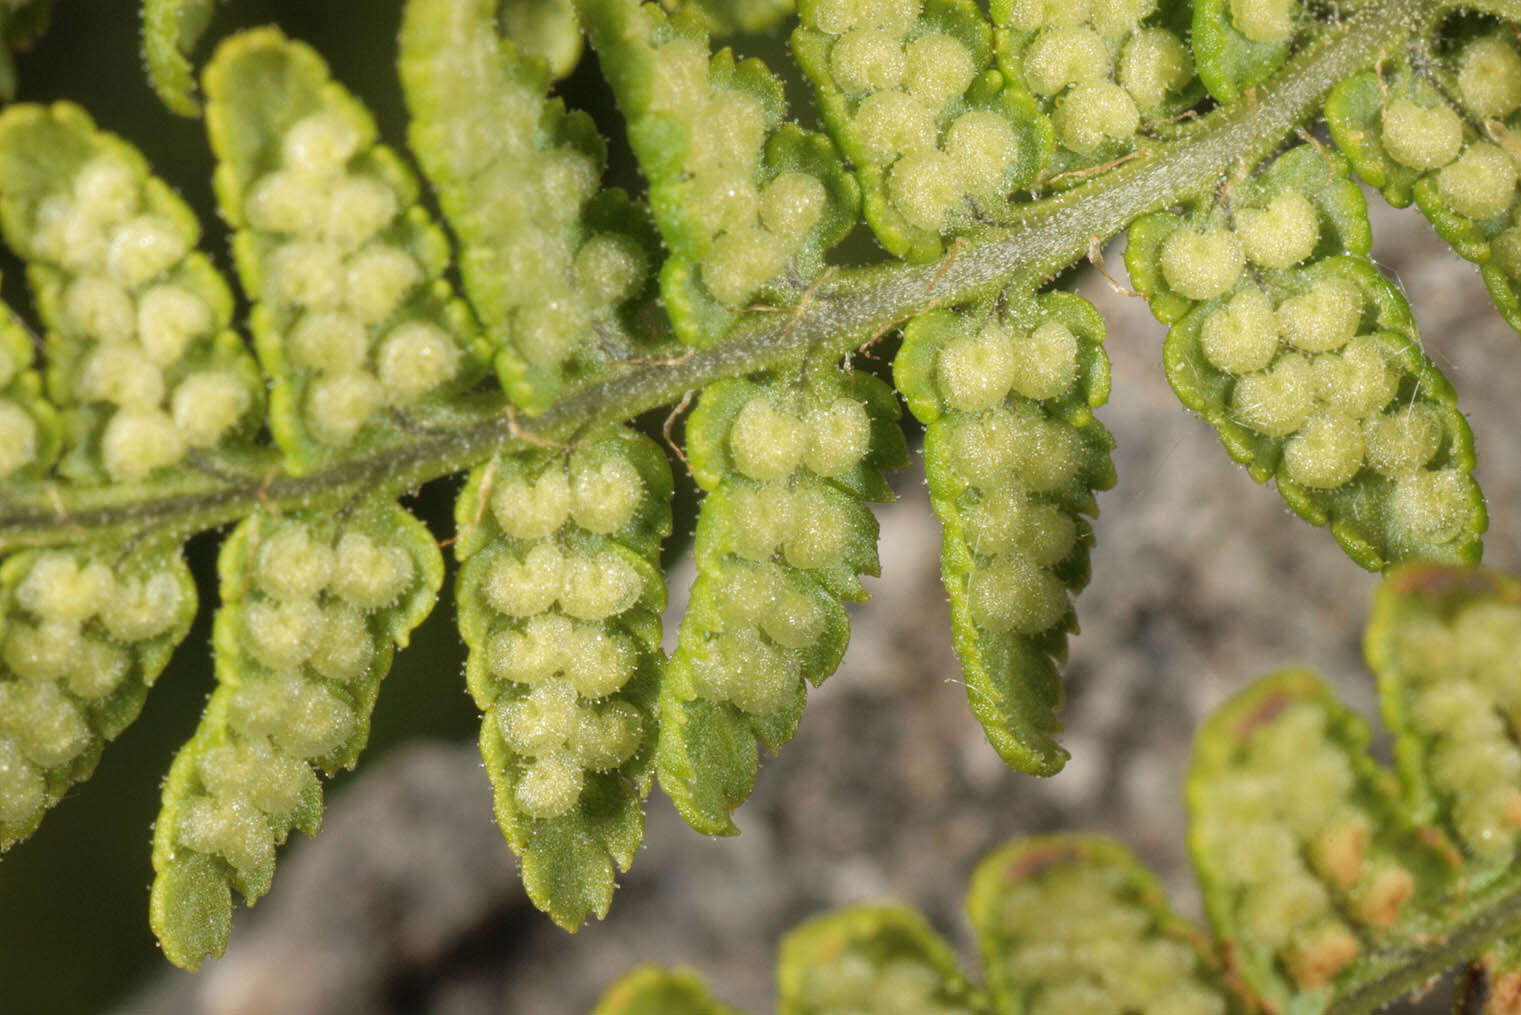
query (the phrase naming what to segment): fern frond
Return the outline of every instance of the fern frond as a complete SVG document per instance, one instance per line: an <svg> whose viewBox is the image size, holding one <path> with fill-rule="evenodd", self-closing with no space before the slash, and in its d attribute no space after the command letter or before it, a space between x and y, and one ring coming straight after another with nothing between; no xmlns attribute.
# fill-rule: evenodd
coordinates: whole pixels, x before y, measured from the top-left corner
<svg viewBox="0 0 1521 1015"><path fill-rule="evenodd" d="M1365 643L1370 663L1379 676L1383 715L1395 737L1396 753L1408 808L1420 821L1440 825L1457 844L1480 860L1485 875L1509 869L1521 845L1521 753L1513 743L1521 722L1521 674L1517 670L1516 646L1521 645L1521 585L1506 576L1490 574L1461 575L1414 569L1385 584L1376 600Z"/></svg>
<svg viewBox="0 0 1521 1015"><path fill-rule="evenodd" d="M1467 23L1460 22L1442 49L1386 61L1339 84L1326 99L1325 113L1333 136L1359 175L1398 207L1414 200L1438 232L1459 255L1481 266L1482 275L1501 314L1513 328L1521 329L1521 206L1516 199L1521 170L1515 163L1521 143L1521 48L1510 25L1492 18L1471 16Z"/></svg>
<svg viewBox="0 0 1521 1015"><path fill-rule="evenodd" d="M317 53L269 28L249 31L223 43L206 69L207 131L219 162L213 182L224 215L235 228L234 255L244 288L255 301L250 324L260 360L273 382L268 426L296 472L310 470L346 446L367 440L366 428L390 410L418 421L449 413L449 403L479 380L487 358L469 310L441 277L449 259L449 242L417 203L417 183L397 155L376 141L373 120L361 104L332 80Z"/></svg>
<svg viewBox="0 0 1521 1015"><path fill-rule="evenodd" d="M1050 121L1058 145L1041 181L1052 186L1072 185L1091 175L1094 168L1130 158L1199 104L1202 94L1188 45L1190 4L1173 0L1118 0L1090 5L1034 0L995 0L992 6L997 33L998 64L1010 82L1017 83Z"/></svg>
<svg viewBox="0 0 1521 1015"><path fill-rule="evenodd" d="M153 176L136 148L100 130L80 108L62 102L53 106L15 105L0 113L0 224L7 242L27 263L29 280L47 330L47 391L52 404L62 411L66 445L59 469L70 478L92 484L143 480L203 453L239 453L260 423L264 405L262 377L238 336L229 329L233 300L224 280L204 254L194 249L201 229L187 206L162 180Z"/></svg>
<svg viewBox="0 0 1521 1015"><path fill-rule="evenodd" d="M539 451L495 460L472 473L457 503L460 631L470 649L466 683L482 712L481 747L494 788L498 823L519 858L529 898L563 927L575 930L589 915L606 916L618 873L627 870L643 837L643 804L653 776L657 722L655 712L664 662L660 647L665 588L659 569L660 543L670 530L671 475L665 455L650 440L621 429L566 453Z"/></svg>
<svg viewBox="0 0 1521 1015"><path fill-rule="evenodd" d="M658 766L661 785L690 825L705 834L736 834L730 812L748 797L758 768L756 741L774 751L794 736L805 703L804 680L817 686L837 668L848 641L849 625L840 601L866 599L857 575L879 573L876 520L863 502L892 499L879 470L903 467L907 455L892 391L869 375L817 367L800 382L784 376L719 383L706 390L686 429L694 477L707 494L699 517L695 551L698 573L661 694Z"/></svg>
<svg viewBox="0 0 1521 1015"><path fill-rule="evenodd" d="M159 541L128 550L107 546L29 551L9 557L0 568L0 845L1 851L33 833L45 813L74 785L92 774L106 741L114 739L138 716L149 688L189 630L197 608L196 590L177 543Z"/></svg>
<svg viewBox="0 0 1521 1015"><path fill-rule="evenodd" d="M739 60L729 48L712 55L703 19L682 10L668 17L658 5L625 0L582 0L589 35L628 124L629 141L650 184L650 204L670 255L660 273L662 295L680 340L705 347L719 341L749 302L784 303L796 298L823 269L822 255L848 232L858 211L858 190L827 139L787 122L782 82L758 59Z"/></svg>
<svg viewBox="0 0 1521 1015"><path fill-rule="evenodd" d="M173 112L183 116L199 116L202 106L196 91L193 69L188 56L206 30L220 0L141 0L141 48L143 61L151 84L162 102Z"/></svg>
<svg viewBox="0 0 1521 1015"><path fill-rule="evenodd" d="M717 1002L699 977L686 970L646 966L634 970L627 974L602 997L592 1015L743 1015L739 1011Z"/></svg>
<svg viewBox="0 0 1521 1015"><path fill-rule="evenodd" d="M979 944L988 983L986 990L971 983L960 970L953 950L915 911L899 907L852 906L805 923L785 937L778 956L779 1015L1063 1015L1069 1013L1155 1012L1170 1015L1243 1015L1257 1009L1207 935L1172 913L1158 884L1125 850L1105 840L1072 835L1015 841L983 859L972 879L966 905ZM686 975L647 967L632 972L608 990L603 1006ZM597 1014L624 1009L598 1007Z"/></svg>
<svg viewBox="0 0 1521 1015"><path fill-rule="evenodd" d="M1445 967L1478 956L1480 981L1505 991L1487 1011L1499 1015L1519 984L1514 933L1521 924L1521 876L1513 863L1521 841L1521 760L1511 739L1517 719L1510 703L1521 652L1521 583L1507 576L1422 563L1391 570L1380 590L1365 642L1396 743L1398 778L1367 755L1369 728L1306 670L1284 671L1253 683L1214 714L1199 733L1188 784L1189 845L1214 937L1172 914L1156 881L1120 847L1106 840L1069 836L1016 840L984 859L973 876L966 904L987 980L986 995L966 981L947 946L910 910L856 907L813 920L784 941L779 962L782 1015L827 1015L894 1011L1055 1015L1073 1012L1162 1012L1178 1015L1243 1015L1258 1011L1312 1014L1368 1011L1424 984Z"/></svg>
<svg viewBox="0 0 1521 1015"><path fill-rule="evenodd" d="M993 64L992 28L972 0L898 0L877 4L847 0L818 0L803 3L792 44L798 63L814 85L821 115L854 167L863 191L865 218L887 251L910 260L931 260L942 252L943 234L970 232L985 215L1000 219L1009 190L1032 183L1051 154L1051 127L1028 97L1005 85Z"/></svg>
<svg viewBox="0 0 1521 1015"><path fill-rule="evenodd" d="M1487 521L1482 498L1472 478L1472 437L1449 383L1420 351L1418 334L1404 297L1366 257L1371 241L1363 201L1339 156L1304 144L1281 156L1258 175L1231 186L1222 205L1199 204L1187 213L1158 212L1133 224L1125 258L1134 284L1147 296L1158 319L1174 322L1165 345L1168 379L1183 402L1217 428L1225 448L1260 482L1275 478L1280 494L1310 524L1326 525L1349 556L1370 570L1417 558L1473 562Z"/></svg>
<svg viewBox="0 0 1521 1015"><path fill-rule="evenodd" d="M584 113L567 113L558 101L547 101L548 71L542 61L497 37L491 0L431 0L409 4L403 24L400 70L412 116L411 140L461 246L460 267L465 289L494 349L496 372L509 399L532 414L550 407L566 387L582 383L615 360L647 353L648 328L637 321L660 250L645 209L616 190L599 191L606 146ZM508 14L534 5L513 3Z"/></svg>
<svg viewBox="0 0 1521 1015"><path fill-rule="evenodd" d="M1199 735L1189 782L1190 845L1213 927L1235 943L1241 975L1260 997L1281 1008L1296 994L1320 991L1353 967L1366 950L1409 942L1426 929L1417 914L1450 874L1444 854L1399 812L1393 779L1366 756L1367 725L1339 705L1313 674L1289 671L1259 681L1215 714Z"/></svg>
<svg viewBox="0 0 1521 1015"><path fill-rule="evenodd" d="M781 943L778 962L778 1015L835 1015L846 1012L912 1012L921 1015L982 1015L991 1011L987 998L960 973L954 951L915 911L901 907L856 906L812 920L791 931Z"/></svg>
<svg viewBox="0 0 1521 1015"><path fill-rule="evenodd" d="M295 827L314 835L321 818L321 792L315 774L352 767L364 745L379 684L390 667L393 647L405 647L412 629L430 613L442 583L444 563L426 526L394 504L374 503L339 512L277 518L264 512L245 520L224 543L219 560L221 599L213 631L217 685L194 736L176 755L163 790L163 807L155 827L150 922L168 959L190 970L225 948L232 912L230 889L236 888L250 904L267 891L274 873L275 849Z"/></svg>
<svg viewBox="0 0 1521 1015"><path fill-rule="evenodd" d="M1422 563L1393 570L1380 589L1364 642L1387 722L1395 737L1398 780L1362 753L1369 732L1310 676L1297 672L1266 679L1236 698L1202 733L1190 786L1191 843L1213 921L1244 959L1243 976L1264 998L1284 1000L1296 994L1361 1010L1394 996L1454 961L1472 957L1515 922L1518 885L1513 865L1521 819L1521 762L1505 729L1509 721L1493 691L1510 681L1521 646L1521 604L1513 578ZM1440 948L1428 938L1433 925L1446 927ZM1258 834L1238 838L1240 822L1251 821ZM1284 858L1276 868L1261 851Z"/></svg>
<svg viewBox="0 0 1521 1015"><path fill-rule="evenodd" d="M1066 658L1066 635L1077 628L1068 595L1087 584L1093 534L1086 517L1098 513L1092 492L1113 486L1112 439L1091 411L1108 398L1109 376L1102 319L1087 301L1069 293L1048 293L1037 299L963 313L940 311L917 318L905 329L905 344L895 363L895 377L913 413L926 424L924 455L932 502L943 526L942 574L950 599L953 629L971 706L999 755L1015 769L1042 774L1059 772L1068 755L1053 739L1061 693L1057 664Z"/></svg>
<svg viewBox="0 0 1521 1015"><path fill-rule="evenodd" d="M828 133L788 118L788 81L710 38L776 24L789 1L410 0L400 63L415 149L444 215L436 224L415 178L314 51L268 27L225 40L206 70L207 121L258 362L231 329L233 297L196 246L200 227L138 154L67 104L0 112L0 231L27 265L46 334L40 363L20 324L0 326L0 589L0 839L23 836L130 716L188 616L177 547L193 533L231 523L215 637L219 684L199 732L174 762L156 835L153 921L172 960L192 966L224 944L235 888L251 901L268 887L278 843L321 817L317 775L354 762L381 674L439 591L438 544L394 499L415 485L470 470L458 508L459 606L497 815L535 902L568 927L603 912L639 844L652 770L693 827L726 834L758 771L758 753L794 736L807 692L837 668L849 634L845 607L878 566L871 502L892 497L880 471L906 459L893 390L839 361L903 326L894 376L926 432L927 482L944 526L943 570L973 709L1007 762L1049 775L1066 759L1054 736L1073 595L1087 582L1096 492L1112 483L1109 434L1092 416L1109 389L1102 320L1050 281L1131 223L1131 273L1171 329L1164 352L1175 390L1218 429L1229 451L1371 568L1414 557L1473 560L1485 522L1468 430L1448 384L1422 355L1408 305L1371 262L1364 204L1341 157L1308 143L1273 159L1339 80L1392 66L1396 102L1355 108L1393 179L1497 285L1516 231L1510 120L1521 116L1521 54L1486 15L1447 17L1441 0L1367 0L1336 12L1279 0L1213 2L974 0L804 0L791 40ZM1509 676L1489 677L1493 651L1444 689L1477 712L1449 728L1431 664L1396 661L1405 797L1361 755L1361 732L1314 686L1285 677L1254 693L1294 699L1242 741L1218 732L1200 751L1213 770L1198 833L1211 903L1261 996L1309 1015L1327 999L1370 996L1434 956L1472 953L1521 901L1507 866L1521 837ZM1209 948L1197 949L1124 860L1082 844L1014 886L1068 899L1068 881L1094 881L1109 946L1138 955L1124 982L1106 982L1070 934L1057 969L1124 1002L1210 1015L1236 1011ZM906 997L923 1009L985 1010L937 941L896 910L823 925L806 947L837 952L797 982L799 1011L834 984L826 1009ZM698 393L687 449L704 501L696 539L698 575L670 664L661 660L659 542L669 529L670 463L628 423ZM1262 796L1263 842L1292 839L1282 902L1321 906L1263 916L1217 835L1245 780ZM1058 987L1027 953L1030 927L984 911L996 1005L1080 1009L1099 993ZM604 186L609 148L589 116L564 108L585 34L623 112L649 201ZM194 105L187 60L214 6L209 0L147 0L144 27L154 84L180 112ZM1515 637L1492 604L1413 608L1412 631L1432 618L1479 647ZM859 216L898 261L845 267L861 250L840 246ZM1306 708L1323 721L1303 758L1273 746L1279 717L1292 735ZM1327 787L1328 816L1305 817L1293 795ZM446 225L460 245L457 297Z"/></svg>
<svg viewBox="0 0 1521 1015"><path fill-rule="evenodd" d="M1157 881L1124 849L1104 840L1070 835L1015 841L983 859L971 878L966 907L978 939L989 987L1000 1015L1052 1015L1075 1011L1137 1011L1189 1015L1224 1015L1252 1010L1249 1001L1231 986L1231 974L1202 931L1173 914Z"/></svg>

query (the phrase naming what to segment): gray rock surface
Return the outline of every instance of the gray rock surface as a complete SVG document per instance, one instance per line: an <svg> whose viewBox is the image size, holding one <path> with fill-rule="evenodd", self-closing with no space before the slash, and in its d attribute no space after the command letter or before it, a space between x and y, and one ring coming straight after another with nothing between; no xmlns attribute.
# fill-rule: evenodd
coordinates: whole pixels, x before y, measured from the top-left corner
<svg viewBox="0 0 1521 1015"><path fill-rule="evenodd" d="M281 1013L397 1012L562 1014L586 1012L609 983L636 962L682 962L703 971L726 999L758 1013L771 1010L774 943L788 927L827 908L862 900L897 899L918 906L972 958L960 905L965 879L977 857L1011 836L1065 830L1114 834L1159 872L1185 913L1200 909L1184 856L1182 787L1191 737L1201 717L1253 677L1279 666L1307 663L1327 674L1353 706L1372 716L1372 689L1360 660L1360 632L1376 579L1343 558L1326 532L1311 530L1229 461L1209 428L1181 412L1161 373L1161 329L1142 304L1090 277L1084 289L1109 319L1115 393L1101 416L1118 439L1116 489L1102 496L1093 584L1078 601L1082 626L1067 671L1066 743L1074 759L1060 776L1043 781L1005 771L966 708L938 577L938 533L918 474L901 477L902 500L881 510L884 575L871 603L855 611L853 644L842 668L813 698L797 739L762 768L755 795L737 816L743 835L719 842L690 833L658 792L650 801L647 843L605 921L568 937L528 907L489 815L488 790L472 746L420 745L378 766L334 800L321 838L290 847L270 898L239 923L228 955L195 978L170 973L127 1007L133 1012ZM1474 428L1493 523L1486 559L1496 567L1521 568L1521 459L1507 441L1521 431L1521 340L1499 320L1471 267L1456 259L1417 216L1392 213L1373 200L1382 264L1406 285L1429 352L1459 389ZM673 597L682 598L690 570L672 576Z"/></svg>

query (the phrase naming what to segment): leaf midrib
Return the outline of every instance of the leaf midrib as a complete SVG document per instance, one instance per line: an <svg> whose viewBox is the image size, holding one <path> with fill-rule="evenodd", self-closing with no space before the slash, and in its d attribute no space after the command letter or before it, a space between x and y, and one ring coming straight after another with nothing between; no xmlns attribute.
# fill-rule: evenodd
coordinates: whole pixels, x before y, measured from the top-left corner
<svg viewBox="0 0 1521 1015"><path fill-rule="evenodd" d="M1342 22L1328 27L1252 97L1211 112L1182 136L1072 190L1031 204L1017 222L955 246L940 260L919 265L895 263L835 271L800 296L795 305L744 318L723 344L662 363L637 365L568 396L536 419L515 418L502 397L484 399L442 421L429 421L426 434L392 427L377 445L299 476L282 470L272 452L266 464L178 475L153 483L74 488L54 481L29 483L0 494L0 553L26 547L166 534L184 537L246 516L261 504L285 510L335 504L366 495L391 496L534 441L565 441L600 425L624 421L723 378L746 374L802 356L836 357L924 311L986 297L1007 286L1034 289L1147 212L1211 195L1225 179L1271 155L1294 130L1311 118L1334 83L1400 50L1408 38L1451 6L1450 0L1373 0ZM1496 7L1521 20L1519 0L1496 0Z"/></svg>

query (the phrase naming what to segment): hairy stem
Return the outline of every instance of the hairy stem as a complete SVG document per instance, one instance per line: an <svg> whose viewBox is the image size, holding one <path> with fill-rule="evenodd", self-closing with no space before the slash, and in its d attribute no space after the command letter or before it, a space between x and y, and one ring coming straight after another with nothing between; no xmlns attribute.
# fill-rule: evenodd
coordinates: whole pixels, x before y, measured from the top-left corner
<svg viewBox="0 0 1521 1015"><path fill-rule="evenodd" d="M1374 956L1368 965L1368 975L1349 992L1336 999L1325 1011L1325 1015L1358 1015L1375 1010L1419 988L1443 972L1474 957L1489 943L1515 930L1521 923L1521 885L1508 876L1502 885L1493 886L1478 899L1461 904L1463 916L1444 923L1441 937L1406 949L1389 951Z"/></svg>
<svg viewBox="0 0 1521 1015"><path fill-rule="evenodd" d="M568 397L535 420L514 419L500 399L482 399L421 433L401 426L354 456L299 477L288 474L271 458L267 467L243 465L148 484L87 488L38 483L7 491L0 499L0 553L22 547L131 536L151 529L185 535L244 517L262 502L278 509L344 502L368 493L393 494L474 465L500 450L534 440L567 441L583 431L677 401L684 392L801 356L836 357L928 309L965 302L1009 286L1035 288L1149 211L1209 195L1277 148L1313 115L1334 83L1392 53L1446 8L1445 0L1373 0L1342 22L1328 27L1272 79L1241 103L1214 111L1170 141L1158 143L1124 165L1066 193L1030 204L1018 223L989 230L931 264L892 264L833 272L788 307L751 314L722 345L666 362L637 364Z"/></svg>

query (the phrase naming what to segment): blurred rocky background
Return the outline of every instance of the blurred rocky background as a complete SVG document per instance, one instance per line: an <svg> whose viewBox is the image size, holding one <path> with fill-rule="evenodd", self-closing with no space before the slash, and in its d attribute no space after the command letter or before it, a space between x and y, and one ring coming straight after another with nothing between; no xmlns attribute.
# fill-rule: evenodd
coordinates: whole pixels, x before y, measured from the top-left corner
<svg viewBox="0 0 1521 1015"><path fill-rule="evenodd" d="M740 837L716 841L688 831L658 791L649 800L647 842L605 920L569 937L529 906L490 813L489 789L469 734L476 717L461 688L461 653L447 596L390 676L377 713L373 745L359 772L332 785L323 834L287 845L272 894L238 919L228 955L190 976L156 958L146 928L148 834L161 775L210 686L204 614L137 725L109 749L96 776L0 865L0 1010L22 1012L114 1011L222 1015L388 1013L580 1015L633 963L682 962L703 972L726 1001L760 1014L772 1010L774 944L790 926L825 909L857 901L893 899L921 907L976 967L960 901L975 859L1012 836L1060 831L1108 833L1126 843L1159 873L1184 913L1200 913L1184 850L1182 788L1192 734L1202 716L1257 674L1304 663L1324 672L1357 710L1374 715L1372 688L1360 658L1360 634L1375 581L1229 461L1209 428L1181 411L1161 374L1161 329L1144 306L1089 272L1080 285L1109 321L1115 392L1100 417L1116 436L1119 485L1101 496L1092 584L1077 603L1082 630L1066 670L1068 769L1046 781L1005 771L966 707L938 576L938 530L917 470L898 476L899 502L881 508L883 579L868 583L874 599L854 612L852 646L840 671L814 694L796 741L763 765L753 798L739 813ZM1521 434L1521 341L1496 315L1474 270L1451 254L1417 215L1390 211L1373 201L1377 257L1407 290L1429 354L1457 387L1473 427L1492 520L1486 562L1521 569L1521 455L1508 442ZM205 160L196 125L173 120L153 106L135 70L134 40L116 23L133 3L60 0L55 34L88 41L84 55L37 54L22 64L23 96L81 95L102 122L144 145L196 203L206 207ZM345 26L371 7L338 1L323 5L241 3L240 22L279 19L291 33L313 40L399 134L389 43L394 11L357 42ZM455 488L424 490L414 507L442 525ZM673 627L692 573L689 561L672 566ZM199 574L210 576L217 540L203 537L190 545Z"/></svg>

